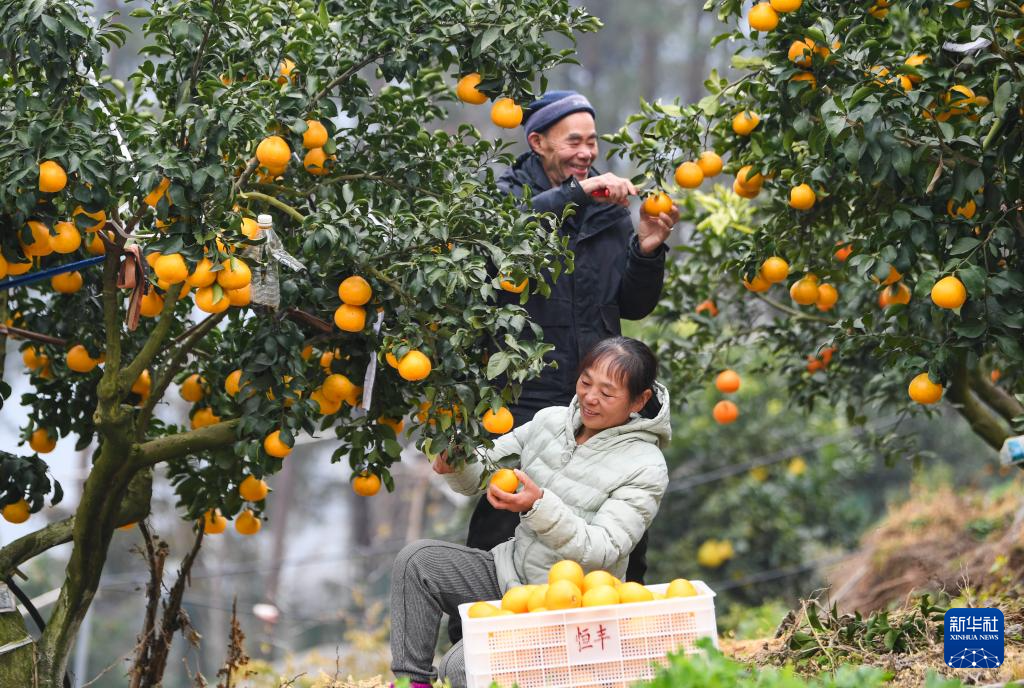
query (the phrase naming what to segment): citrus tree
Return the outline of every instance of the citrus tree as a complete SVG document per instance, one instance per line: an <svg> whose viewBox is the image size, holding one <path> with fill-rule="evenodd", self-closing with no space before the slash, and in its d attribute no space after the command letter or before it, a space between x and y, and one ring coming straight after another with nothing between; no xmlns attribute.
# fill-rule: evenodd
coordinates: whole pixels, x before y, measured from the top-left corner
<svg viewBox="0 0 1024 688"><path fill-rule="evenodd" d="M1024 7L1001 0L874 2L708 0L705 7L736 28L714 40L734 42L736 78L730 82L713 73L706 82L707 94L696 103L645 103L627 126L609 138L618 153L639 162L650 183L679 196L696 230L671 265L659 318L664 325L660 339L678 389L710 385L714 373L732 364L741 365L752 346L775 354L760 366L782 368L794 399L808 407L820 402L841 409L855 423L899 418L945 399L987 444L998 449L1010 432L1020 432L1024 406L1016 395L1023 375L1024 290L1021 167ZM899 425L872 434L875 446L897 456L907 448ZM715 418L726 423L744 416L723 394Z"/></svg>
<svg viewBox="0 0 1024 688"><path fill-rule="evenodd" d="M158 0L131 13L143 21L139 68L122 84L105 72L105 56L134 36L112 16L90 20L88 2L1 3L3 53L0 59L0 270L5 337L16 337L25 366L32 390L21 400L31 411L18 441L5 441L0 474L0 505L7 520L20 523L63 495L48 473L45 456L60 442L93 449L91 469L72 517L31 532L0 549L0 578L6 579L18 565L62 542L73 541L64 584L45 632L35 646L8 653L0 663L0 684L59 686L69 649L98 584L113 531L148 515L153 471L164 470L177 489L180 513L208 534L221 533L230 517L243 535L259 531L267 490L262 478L279 470L300 433L336 436L335 461L346 460L360 495L395 486L387 467L399 458L398 432L418 428L420 445L468 456L490 431L508 431L506 404L524 380L540 372L544 350L520 305L496 306L496 292L529 281L530 291L547 291L540 271L572 260L556 233L497 192L494 169L510 161L506 145L469 127L435 128L457 96L466 104L495 100L491 116L498 126L514 128L523 116L518 104L545 86L543 71L572 59L572 51L551 48L548 39L597 29L598 21L565 1L442 2ZM188 418L162 418L157 409L168 394L178 394L193 405ZM0 644L24 638L24 627L4 615Z"/></svg>

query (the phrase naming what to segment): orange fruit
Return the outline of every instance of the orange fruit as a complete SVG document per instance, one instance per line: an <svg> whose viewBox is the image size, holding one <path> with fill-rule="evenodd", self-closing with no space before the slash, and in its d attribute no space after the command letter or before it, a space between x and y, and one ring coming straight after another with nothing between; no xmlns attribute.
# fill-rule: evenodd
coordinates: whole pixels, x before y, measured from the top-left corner
<svg viewBox="0 0 1024 688"><path fill-rule="evenodd" d="M759 273L764 279L771 283L778 283L783 281L788 277L789 271L789 265L782 257L773 256L766 259L762 264Z"/></svg>
<svg viewBox="0 0 1024 688"><path fill-rule="evenodd" d="M324 397L331 401L339 402L352 396L356 387L345 375L339 374L332 374L327 376L320 389Z"/></svg>
<svg viewBox="0 0 1024 688"><path fill-rule="evenodd" d="M869 14L877 19L881 20L885 18L889 11L888 9L883 7L876 4L877 5L872 6L868 11Z"/></svg>
<svg viewBox="0 0 1024 688"><path fill-rule="evenodd" d="M296 77L292 73L295 67L295 62L285 57L278 65L278 71L280 75L276 78L276 82L280 85L284 85L291 79L292 83L294 83Z"/></svg>
<svg viewBox="0 0 1024 688"><path fill-rule="evenodd" d="M245 509L235 518L235 528L238 533L246 536L253 535L259 532L262 526L262 520L255 516L253 511L249 509Z"/></svg>
<svg viewBox="0 0 1024 688"><path fill-rule="evenodd" d="M306 120L307 128L303 135L303 146L307 149L314 149L321 148L327 143L329 136L327 129L320 121L310 119Z"/></svg>
<svg viewBox="0 0 1024 688"><path fill-rule="evenodd" d="M527 288L529 280L528 279L524 280L518 284L516 284L509 280L502 279L499 284L503 290L513 293L521 293Z"/></svg>
<svg viewBox="0 0 1024 688"><path fill-rule="evenodd" d="M613 588L621 583L617 578L607 571L601 570L595 570L588 573L584 576L583 582L581 589L584 593L595 588L603 586L609 586Z"/></svg>
<svg viewBox="0 0 1024 688"><path fill-rule="evenodd" d="M902 276L894 267L890 265L888 273L885 279L880 282L883 285L890 285L900 280ZM872 279L878 283L877 277L872 276Z"/></svg>
<svg viewBox="0 0 1024 688"><path fill-rule="evenodd" d="M191 426L193 430L219 423L222 420L208 407L197 409L191 418Z"/></svg>
<svg viewBox="0 0 1024 688"><path fill-rule="evenodd" d="M585 575L581 565L572 560L561 560L550 567L548 573L548 583L552 584L558 581L568 581L574 584L578 589L583 587Z"/></svg>
<svg viewBox="0 0 1024 688"><path fill-rule="evenodd" d="M777 13L768 2L760 2L752 7L747 18L749 26L753 30L761 32L767 32L776 28L779 22L779 18Z"/></svg>
<svg viewBox="0 0 1024 688"><path fill-rule="evenodd" d="M150 372L147 370L143 370L133 383L130 389L131 392L140 396L144 397L148 396L151 389L152 380Z"/></svg>
<svg viewBox="0 0 1024 688"><path fill-rule="evenodd" d="M354 275L347 278L340 283L338 289L338 294L343 303L355 306L362 306L369 302L372 297L372 289L369 283L361 276Z"/></svg>
<svg viewBox="0 0 1024 688"><path fill-rule="evenodd" d="M81 246L82 238L76 227L71 222L59 222L54 225L55 234L49 237L50 246L53 252L60 254L69 254L75 252Z"/></svg>
<svg viewBox="0 0 1024 688"><path fill-rule="evenodd" d="M224 292L231 306L240 307L248 306L251 302L251 285L245 285L247 286L237 289L225 290Z"/></svg>
<svg viewBox="0 0 1024 688"><path fill-rule="evenodd" d="M943 389L942 385L934 383L930 380L928 373L924 372L919 374L912 379L908 387L908 393L911 399L916 402L922 404L932 404L937 402L941 398Z"/></svg>
<svg viewBox="0 0 1024 688"><path fill-rule="evenodd" d="M640 583L634 582L626 582L618 587L618 591L621 604L650 601L654 600L653 593Z"/></svg>
<svg viewBox="0 0 1024 688"><path fill-rule="evenodd" d="M527 610L530 612L534 612L542 609L546 610L545 604L546 593L550 585L546 584L536 585L528 599L527 606Z"/></svg>
<svg viewBox="0 0 1024 688"><path fill-rule="evenodd" d="M785 13L795 11L801 6L803 0L769 0L772 7L776 12Z"/></svg>
<svg viewBox="0 0 1024 688"><path fill-rule="evenodd" d="M702 168L695 162L686 161L679 165L675 171L675 182L682 188L696 188L700 186L704 178L704 173Z"/></svg>
<svg viewBox="0 0 1024 688"><path fill-rule="evenodd" d="M600 585L591 588L583 593L581 601L581 607L587 607L602 606L619 604L620 600L619 594L615 587L608 585Z"/></svg>
<svg viewBox="0 0 1024 688"><path fill-rule="evenodd" d="M339 329L350 332L360 332L365 328L366 320L365 308L344 303L336 309L334 317L334 322Z"/></svg>
<svg viewBox="0 0 1024 688"><path fill-rule="evenodd" d="M217 273L212 271L213 264L209 259L204 257L196 266L192 273L186 279L189 286L197 288L210 287L217 279Z"/></svg>
<svg viewBox="0 0 1024 688"><path fill-rule="evenodd" d="M815 193L808 184L802 183L797 186L792 188L790 192L790 206L798 210L808 210L814 206L816 198Z"/></svg>
<svg viewBox="0 0 1024 688"><path fill-rule="evenodd" d="M750 291L760 293L768 291L772 285L772 283L767 281L759 271L752 280L743 279L743 286Z"/></svg>
<svg viewBox="0 0 1024 688"><path fill-rule="evenodd" d="M698 592L694 585L688 580L680 578L671 581L665 593L667 597L688 597L698 595Z"/></svg>
<svg viewBox="0 0 1024 688"><path fill-rule="evenodd" d="M18 501L3 507L2 512L2 517L11 524L19 524L25 522L30 517L30 508L28 502L23 498Z"/></svg>
<svg viewBox="0 0 1024 688"><path fill-rule="evenodd" d="M790 296L798 305L811 305L817 302L819 295L819 288L817 282L805 276L792 284L790 290Z"/></svg>
<svg viewBox="0 0 1024 688"><path fill-rule="evenodd" d="M817 80L814 74L810 72L801 72L794 75L790 78L790 81L799 82L807 82L812 90L817 89Z"/></svg>
<svg viewBox="0 0 1024 688"><path fill-rule="evenodd" d="M37 428L31 435L29 441L29 445L37 454L45 454L53 451L56 445L56 438L51 435L45 428Z"/></svg>
<svg viewBox="0 0 1024 688"><path fill-rule="evenodd" d="M277 458L283 458L292 452L292 448L283 442L280 438L280 430L276 430L264 437L263 444L263 448L268 455Z"/></svg>
<svg viewBox="0 0 1024 688"><path fill-rule="evenodd" d="M66 355L66 363L68 368L74 372L85 373L91 372L100 362L90 356L87 349L82 344L77 344L70 348Z"/></svg>
<svg viewBox="0 0 1024 688"><path fill-rule="evenodd" d="M462 77L458 82L456 88L456 94L459 99L465 103L477 105L485 103L488 99L487 96L476 88L483 79L479 73L473 72Z"/></svg>
<svg viewBox="0 0 1024 688"><path fill-rule="evenodd" d="M643 203L641 209L646 215L657 216L662 213L667 213L671 212L673 205L671 198L666 194L662 192L648 194Z"/></svg>
<svg viewBox="0 0 1024 688"><path fill-rule="evenodd" d="M506 468L502 468L495 472L492 476L489 482L501 490L508 493L515 493L519 486L520 482L513 470Z"/></svg>
<svg viewBox="0 0 1024 688"><path fill-rule="evenodd" d="M432 365L430 359L419 350L414 349L410 351L399 361L398 370L399 376L408 381L417 381L425 379L431 373Z"/></svg>
<svg viewBox="0 0 1024 688"><path fill-rule="evenodd" d="M471 605L467 610L467 616L470 618L485 618L499 616L501 610L487 602L479 601Z"/></svg>
<svg viewBox="0 0 1024 688"><path fill-rule="evenodd" d="M219 534L223 533L227 526L227 519L221 515L219 510L215 509L206 512L204 516L204 533L208 535Z"/></svg>
<svg viewBox="0 0 1024 688"><path fill-rule="evenodd" d="M92 232L97 231L105 225L106 221L106 213L102 209L96 212L88 212L81 206L77 206L72 213L73 220L78 215L83 214L92 219L97 220L95 224L88 226L84 228L86 232Z"/></svg>
<svg viewBox="0 0 1024 688"><path fill-rule="evenodd" d="M239 485L239 494L245 501L256 502L263 500L269 493L269 488L267 482L252 475L248 475Z"/></svg>
<svg viewBox="0 0 1024 688"><path fill-rule="evenodd" d="M189 274L187 266L183 257L179 253L162 255L156 259L153 265L154 271L158 278L169 285L177 284L186 280Z"/></svg>
<svg viewBox="0 0 1024 688"><path fill-rule="evenodd" d="M853 252L852 244L847 244L837 249L834 253L835 258L841 262L845 262Z"/></svg>
<svg viewBox="0 0 1024 688"><path fill-rule="evenodd" d="M380 489L382 483L380 478L375 474L364 471L356 476L352 481L352 489L358 495L366 497L375 495Z"/></svg>
<svg viewBox="0 0 1024 688"><path fill-rule="evenodd" d="M910 302L911 298L911 290L902 282L897 282L896 284L888 286L879 293L878 300L879 306L884 309L894 304L906 304Z"/></svg>
<svg viewBox="0 0 1024 688"><path fill-rule="evenodd" d="M510 431L514 425L514 419L512 414L507 407L502 406L496 413L489 409L483 414L482 423L485 429L489 432L496 434L504 434Z"/></svg>
<svg viewBox="0 0 1024 688"><path fill-rule="evenodd" d="M975 202L973 199L969 199L964 205L954 208L952 199L949 199L947 203L947 211L950 216L954 218L959 216L969 220L976 214L977 207Z"/></svg>
<svg viewBox="0 0 1024 688"><path fill-rule="evenodd" d="M795 40L790 46L787 53L788 59L800 67L807 69L811 67L815 43L812 39Z"/></svg>
<svg viewBox="0 0 1024 688"><path fill-rule="evenodd" d="M67 183L67 175L63 167L58 162L47 160L39 164L39 176L38 187L40 192L47 193L57 193L64 189Z"/></svg>
<svg viewBox="0 0 1024 688"><path fill-rule="evenodd" d="M831 309L838 299L838 292L834 286L829 284L822 284L818 286L818 297L815 302L816 307L822 311L827 311Z"/></svg>
<svg viewBox="0 0 1024 688"><path fill-rule="evenodd" d="M79 291L83 285L83 279L81 273L77 271L58 274L51 278L51 285L54 290L60 293L69 294Z"/></svg>
<svg viewBox="0 0 1024 688"><path fill-rule="evenodd" d="M763 184L764 177L760 172L752 174L753 170L753 165L745 165L737 172L736 181L744 190L760 190Z"/></svg>
<svg viewBox="0 0 1024 688"><path fill-rule="evenodd" d="M30 259L25 262L7 262L6 264L7 276L14 276L24 274L32 268L33 264Z"/></svg>
<svg viewBox="0 0 1024 688"><path fill-rule="evenodd" d="M523 113L522 108L511 99L506 97L496 100L492 106L491 113L491 119L493 123L500 127L510 129L519 126L523 118Z"/></svg>
<svg viewBox="0 0 1024 688"><path fill-rule="evenodd" d="M265 138L258 145L256 151L256 156L261 166L268 168L270 170L283 170L288 164L291 157L291 150L287 142L280 136L273 135Z"/></svg>
<svg viewBox="0 0 1024 688"><path fill-rule="evenodd" d="M240 381L242 374L242 369L237 369L228 375L226 379L225 378L224 388L228 395L233 396L237 395L240 389Z"/></svg>
<svg viewBox="0 0 1024 688"><path fill-rule="evenodd" d="M231 304L225 291L221 289L221 294L219 299L214 302L215 294L215 287L204 287L197 290L194 297L196 307L205 312L213 314L222 312L228 309Z"/></svg>
<svg viewBox="0 0 1024 688"><path fill-rule="evenodd" d="M729 424L738 419L739 413L738 407L732 401L726 400L721 400L714 406L712 415L715 421L722 425Z"/></svg>
<svg viewBox="0 0 1024 688"><path fill-rule="evenodd" d="M255 240L259 238L261 230L257 222L251 218L242 218L240 232L251 240Z"/></svg>
<svg viewBox="0 0 1024 688"><path fill-rule="evenodd" d="M154 207L158 204L160 200L165 194L169 187L171 182L168 178L163 178L156 188L155 188L144 198L144 202L149 206Z"/></svg>
<svg viewBox="0 0 1024 688"><path fill-rule="evenodd" d="M528 602L531 595L538 586L534 585L523 585L510 588L504 595L501 602L501 608L518 614L528 612Z"/></svg>
<svg viewBox="0 0 1024 688"><path fill-rule="evenodd" d="M567 579L560 579L553 582L549 582L548 588L545 594L545 601L544 605L546 609L551 610L571 609L580 607L582 604L582 594L578 585Z"/></svg>
<svg viewBox="0 0 1024 688"><path fill-rule="evenodd" d="M31 370L36 370L44 366L46 362L46 356L39 353L35 347L30 346L22 351L22 358L26 367Z"/></svg>
<svg viewBox="0 0 1024 688"><path fill-rule="evenodd" d="M1001 371L997 368L993 368L990 373L990 379L993 383L997 383L1001 378Z"/></svg>
<svg viewBox="0 0 1024 688"><path fill-rule="evenodd" d="M180 385L179 392L180 396L185 400L192 403L196 403L202 400L205 395L204 387L205 382L199 374L193 374L184 379Z"/></svg>
<svg viewBox="0 0 1024 688"><path fill-rule="evenodd" d="M715 383L716 389L723 393L733 393L739 390L741 385L741 378L733 369L725 369L716 376Z"/></svg>
<svg viewBox="0 0 1024 688"><path fill-rule="evenodd" d="M758 196L760 192L760 187L744 187L737 178L733 183L733 192L740 196L747 199L752 199Z"/></svg>
<svg viewBox="0 0 1024 688"><path fill-rule="evenodd" d="M251 282L251 271L247 264L242 259L233 257L226 260L221 264L222 269L216 273L216 279L218 284L225 290L236 290L248 286Z"/></svg>
<svg viewBox="0 0 1024 688"><path fill-rule="evenodd" d="M721 157L713 151L703 151L697 160L697 164L700 168L705 178L710 178L716 176L722 171L723 165L723 161Z"/></svg>
<svg viewBox="0 0 1024 688"><path fill-rule="evenodd" d="M731 125L734 133L740 136L749 136L753 130L757 127L760 121L760 117L757 113L750 111L743 111L735 115L732 120Z"/></svg>
<svg viewBox="0 0 1024 688"><path fill-rule="evenodd" d="M934 284L931 290L931 297L933 302L941 308L952 309L960 308L967 299L967 295L966 290L962 282L957 278L951 275L942 278Z"/></svg>
<svg viewBox="0 0 1024 688"><path fill-rule="evenodd" d="M28 257L49 255L54 251L50 242L51 235L48 227L40 222L31 220L26 223L30 230L31 240L28 244L22 243L22 247L24 254ZM19 241L22 239L19 233Z"/></svg>
<svg viewBox="0 0 1024 688"><path fill-rule="evenodd" d="M385 358L386 362L393 368L397 369L399 365L399 362L397 358L394 354L390 352L385 352Z"/></svg>
<svg viewBox="0 0 1024 688"><path fill-rule="evenodd" d="M330 167L326 164L329 159L333 160L336 156L328 156L322 148L313 148L308 151L303 159L303 164L304 168L307 172L316 176L323 176L330 173Z"/></svg>
<svg viewBox="0 0 1024 688"><path fill-rule="evenodd" d="M316 403L318 410L321 415L332 415L338 412L341 408L342 400L333 401L327 398L321 389L315 389L310 395L310 400Z"/></svg>
<svg viewBox="0 0 1024 688"><path fill-rule="evenodd" d="M695 312L699 314L706 312L712 317L716 317L718 314L718 310L713 300L707 299L696 306Z"/></svg>
<svg viewBox="0 0 1024 688"><path fill-rule="evenodd" d="M390 427L394 432L396 436L399 436L404 428L404 420L391 418L383 416L379 416L377 423Z"/></svg>
<svg viewBox="0 0 1024 688"><path fill-rule="evenodd" d="M907 58L904 64L908 66L916 68L920 66L931 57L923 54L916 54ZM919 83L922 79L922 77L914 74L908 74L904 76L913 84Z"/></svg>

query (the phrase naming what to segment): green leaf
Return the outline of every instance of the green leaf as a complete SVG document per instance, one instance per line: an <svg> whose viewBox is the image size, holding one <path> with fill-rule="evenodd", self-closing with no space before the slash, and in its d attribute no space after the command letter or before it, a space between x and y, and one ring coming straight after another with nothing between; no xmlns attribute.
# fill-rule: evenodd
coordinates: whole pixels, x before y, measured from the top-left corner
<svg viewBox="0 0 1024 688"><path fill-rule="evenodd" d="M487 379L493 379L504 373L510 364L511 360L509 354L505 352L495 352L490 357L487 366Z"/></svg>
<svg viewBox="0 0 1024 688"><path fill-rule="evenodd" d="M969 252L981 243L979 239L972 237L959 237L954 243L950 250L950 255L961 255Z"/></svg>

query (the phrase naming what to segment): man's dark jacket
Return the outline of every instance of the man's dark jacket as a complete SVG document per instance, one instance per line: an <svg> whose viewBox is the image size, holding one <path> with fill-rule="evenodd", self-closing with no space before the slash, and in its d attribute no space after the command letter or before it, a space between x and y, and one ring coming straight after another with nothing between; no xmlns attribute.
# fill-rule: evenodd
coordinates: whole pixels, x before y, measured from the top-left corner
<svg viewBox="0 0 1024 688"><path fill-rule="evenodd" d="M543 328L545 340L556 348L546 357L559 363L557 370L546 368L540 378L525 384L518 405L534 411L550 406L568 405L574 395L579 362L598 340L621 334L620 318L638 320L648 315L658 303L662 289L666 248L663 244L650 257L641 255L629 210L617 204L595 202L579 186L568 183L552 188L538 156L531 152L520 156L514 165L499 178L498 185L504 191L521 198L524 186L531 186L531 208L538 212L552 212L559 218L567 204L576 203L576 212L560 228L561 233L569 237L569 247L575 253L574 272L562 274L553 285L550 297L532 295L525 306L532 320ZM502 302L518 303L518 295L502 294Z"/></svg>

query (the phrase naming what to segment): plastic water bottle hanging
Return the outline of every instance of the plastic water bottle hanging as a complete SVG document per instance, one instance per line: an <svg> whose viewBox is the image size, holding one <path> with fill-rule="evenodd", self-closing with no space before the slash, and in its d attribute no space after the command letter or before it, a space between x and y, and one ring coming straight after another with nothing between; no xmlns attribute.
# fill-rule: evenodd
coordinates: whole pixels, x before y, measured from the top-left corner
<svg viewBox="0 0 1024 688"><path fill-rule="evenodd" d="M265 240L261 244L247 247L243 252L243 256L252 265L251 298L253 304L265 306L276 310L280 304L280 264L294 271L305 270L305 265L286 251L281 240L273 228L272 215L262 214L256 218L259 230L257 238Z"/></svg>

